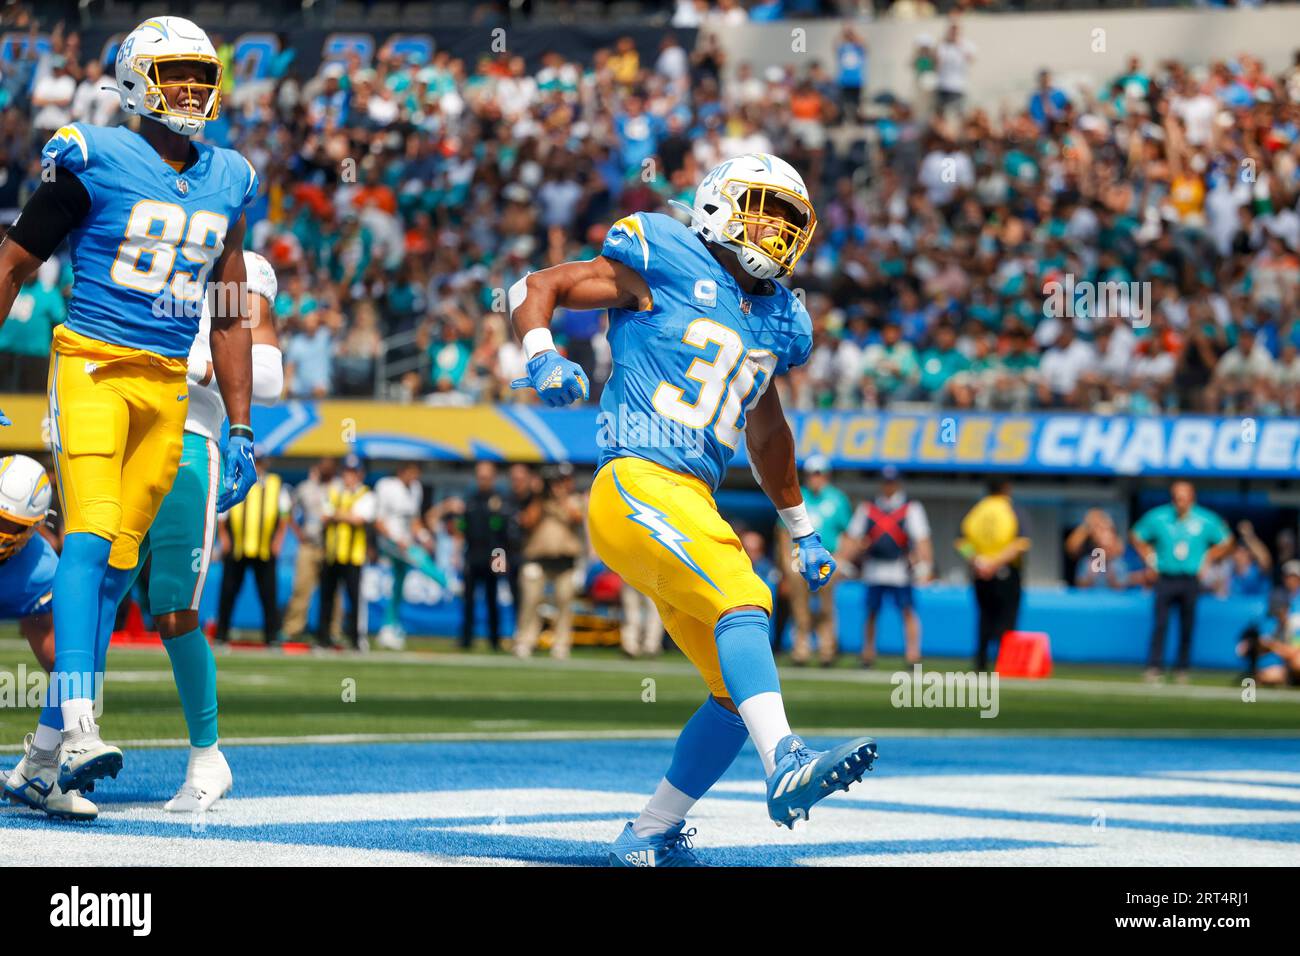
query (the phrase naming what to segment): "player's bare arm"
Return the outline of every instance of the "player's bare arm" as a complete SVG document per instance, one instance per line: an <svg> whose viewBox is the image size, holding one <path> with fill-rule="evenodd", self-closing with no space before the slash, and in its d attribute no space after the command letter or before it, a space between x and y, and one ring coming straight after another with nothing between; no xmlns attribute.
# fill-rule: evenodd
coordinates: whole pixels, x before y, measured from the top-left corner
<svg viewBox="0 0 1300 956"><path fill-rule="evenodd" d="M512 388L533 387L545 405L559 407L589 396L590 388L585 371L556 352L549 328L551 317L556 306L580 309L649 309L652 304L650 291L644 279L628 267L604 256L599 256L592 260L566 263L526 276L511 287L507 295L513 325L521 340L527 360L527 376L512 382Z"/></svg>
<svg viewBox="0 0 1300 956"><path fill-rule="evenodd" d="M521 339L535 329L547 329L555 308L592 309L616 308L643 311L651 308L652 300L650 290L643 277L624 264L601 255L591 260L568 262L530 274L516 283L509 292L514 329Z"/></svg>
<svg viewBox="0 0 1300 956"><path fill-rule="evenodd" d="M6 237L0 244L0 327L4 323L19 291L41 265L42 260L29 252L15 241Z"/></svg>
<svg viewBox="0 0 1300 956"><path fill-rule="evenodd" d="M747 448L753 469L762 489L776 507L795 544L795 557L799 562L800 572L814 592L829 581L836 568L836 561L823 545L808 516L799 483L793 436L783 411L777 390L768 388L748 415L745 429Z"/></svg>
<svg viewBox="0 0 1300 956"><path fill-rule="evenodd" d="M795 457L793 436L776 390L770 387L750 412L746 424L747 450L762 489L777 508L782 510L802 505L802 500Z"/></svg>
<svg viewBox="0 0 1300 956"><path fill-rule="evenodd" d="M252 332L245 318L249 315L245 290L247 275L242 251L245 231L245 221L242 214L226 235L224 249L214 269L216 287L224 291L211 298L212 306L210 343L217 382L232 426L249 426L252 391Z"/></svg>
<svg viewBox="0 0 1300 956"><path fill-rule="evenodd" d="M272 312L273 305L265 295L250 293L247 298L252 346L264 345L279 349L279 343ZM207 386L213 381L213 364L209 362L204 376L197 384ZM254 388L256 392L257 381L254 375Z"/></svg>

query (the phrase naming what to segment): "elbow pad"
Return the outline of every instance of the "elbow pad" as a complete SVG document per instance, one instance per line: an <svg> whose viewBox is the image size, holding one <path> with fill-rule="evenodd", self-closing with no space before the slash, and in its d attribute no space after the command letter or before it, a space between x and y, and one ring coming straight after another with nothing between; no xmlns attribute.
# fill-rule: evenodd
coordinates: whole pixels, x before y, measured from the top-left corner
<svg viewBox="0 0 1300 956"><path fill-rule="evenodd" d="M514 313L526 299L527 295L527 279L531 273L527 273L514 283L507 291L507 302L508 314L512 319Z"/></svg>
<svg viewBox="0 0 1300 956"><path fill-rule="evenodd" d="M278 347L262 343L254 343L251 350L252 360L252 398L254 403L262 405L273 405L280 399L284 386L284 378L282 354Z"/></svg>

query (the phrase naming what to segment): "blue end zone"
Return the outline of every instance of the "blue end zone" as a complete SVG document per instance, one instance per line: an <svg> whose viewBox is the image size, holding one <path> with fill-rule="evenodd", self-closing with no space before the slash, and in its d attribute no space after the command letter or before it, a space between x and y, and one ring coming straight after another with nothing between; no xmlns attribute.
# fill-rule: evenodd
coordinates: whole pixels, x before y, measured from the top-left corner
<svg viewBox="0 0 1300 956"><path fill-rule="evenodd" d="M93 824L61 824L17 807L0 810L0 828L37 829L55 826L117 836L179 837L438 855L568 865L597 865L628 814L603 807L546 814L529 809L519 790L560 789L612 794L650 794L671 759L673 740L515 741L230 747L227 752L238 787L229 805L252 798L375 795L358 819L243 823L232 810L224 823L220 807L196 830L190 817L151 819L185 772L185 751L136 749L127 753L125 773L93 794L104 815ZM921 814L958 823L1012 821L1069 825L1086 834L1091 820L1084 814L1033 811L926 800L927 778L951 775L1028 775L1149 778L1151 782L1177 780L1214 789L1200 774L1235 771L1225 782L1296 788L1296 799L1201 794L1116 796L1080 793L1088 811L1105 808L1108 828L1300 845L1300 787L1267 779L1272 771L1300 768L1300 739L883 738L877 770L837 806L864 819L854 835L833 842L722 846L717 832L707 860L723 865L788 865L809 857L891 857L922 853L975 853L1078 845L1039 839L1008 839L1004 835L900 838L897 829L874 840L861 835L895 814ZM748 745L710 798L730 814L766 823L757 755ZM471 792L480 794L464 811L425 816L406 800L394 819L369 819L384 815L383 795ZM1203 823L1187 820L1188 814L1207 810L1297 814L1293 820ZM872 798L872 779L912 780L918 803ZM502 812L484 812L483 792L499 791ZM537 836L537 825L564 824L555 836ZM1142 819L1121 818L1131 808L1142 808ZM726 784L756 786L742 793Z"/></svg>

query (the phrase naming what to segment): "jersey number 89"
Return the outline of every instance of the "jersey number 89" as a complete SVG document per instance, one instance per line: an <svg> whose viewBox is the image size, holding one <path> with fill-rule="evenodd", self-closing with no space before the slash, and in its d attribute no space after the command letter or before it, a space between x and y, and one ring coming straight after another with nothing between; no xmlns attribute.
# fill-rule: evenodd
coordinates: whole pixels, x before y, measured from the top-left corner
<svg viewBox="0 0 1300 956"><path fill-rule="evenodd" d="M177 204L142 199L132 208L123 239L109 272L114 283L148 294L157 294L170 284L172 297L180 301L197 302L204 294L209 273L222 250L228 223L227 217L200 209L187 218L185 210ZM186 261L173 276L178 254Z"/></svg>
<svg viewBox="0 0 1300 956"><path fill-rule="evenodd" d="M683 337L684 343L702 350L715 343L719 349L711 362L696 357L685 372L686 376L700 385L695 402L685 402L683 389L665 381L660 383L652 397L652 404L661 415L692 428L704 428L715 421L714 432L719 441L731 448L736 449L743 426L741 418L760 398L770 381L778 360L772 352L760 349L745 350L743 341L733 329L702 317L691 323Z"/></svg>

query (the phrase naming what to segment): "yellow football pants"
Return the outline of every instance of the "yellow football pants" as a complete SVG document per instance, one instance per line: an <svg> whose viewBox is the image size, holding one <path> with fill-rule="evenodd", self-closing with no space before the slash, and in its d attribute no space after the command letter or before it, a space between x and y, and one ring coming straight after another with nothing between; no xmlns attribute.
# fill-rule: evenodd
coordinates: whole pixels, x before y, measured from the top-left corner
<svg viewBox="0 0 1300 956"><path fill-rule="evenodd" d="M55 330L49 379L50 429L66 532L91 532L112 542L110 565L125 570L137 564L139 547L175 477L183 448L183 431L187 413L186 361L90 339L62 326Z"/></svg>
<svg viewBox="0 0 1300 956"><path fill-rule="evenodd" d="M629 585L652 599L669 634L700 673L714 697L729 698L721 673L714 632L718 617L737 607L756 606L772 613L771 590L755 573L736 533L720 514L705 482L641 459L625 457L608 462L596 475L589 497L589 533L598 556Z"/></svg>

